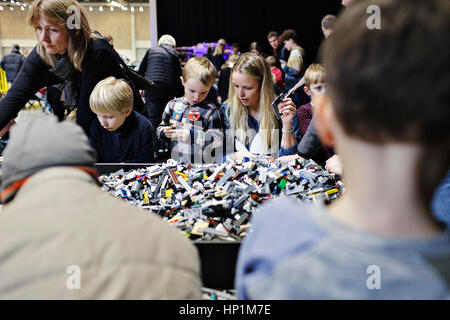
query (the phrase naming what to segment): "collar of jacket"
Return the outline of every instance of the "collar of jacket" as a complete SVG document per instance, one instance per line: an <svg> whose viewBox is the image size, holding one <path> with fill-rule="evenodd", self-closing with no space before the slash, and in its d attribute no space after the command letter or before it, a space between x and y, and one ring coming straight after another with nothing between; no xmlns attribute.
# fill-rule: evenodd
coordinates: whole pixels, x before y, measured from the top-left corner
<svg viewBox="0 0 450 320"><path fill-rule="evenodd" d="M29 180L31 176L29 176L17 181L16 181L6 188L0 194L0 200L2 204L5 204L11 201L15 196L21 187ZM83 166L72 166L68 168L72 168L88 173L100 186L100 182L98 180L98 174L96 170L92 168ZM41 172L39 171L34 174Z"/></svg>

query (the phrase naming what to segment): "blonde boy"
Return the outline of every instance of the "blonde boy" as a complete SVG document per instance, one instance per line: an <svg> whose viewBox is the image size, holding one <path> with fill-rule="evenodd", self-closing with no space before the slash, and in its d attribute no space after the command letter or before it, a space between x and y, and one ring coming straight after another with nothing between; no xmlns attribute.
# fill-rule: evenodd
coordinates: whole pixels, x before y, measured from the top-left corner
<svg viewBox="0 0 450 320"><path fill-rule="evenodd" d="M325 90L325 70L323 66L319 64L311 64L305 72L304 77L305 81L304 90L307 95L311 97L311 102L307 104L300 106L297 111L297 115L299 124L299 131L300 135L299 140L304 136L313 116L314 108L313 102L318 97L322 95ZM334 153L331 147L322 147L313 158L318 164L324 165L326 160L330 158Z"/></svg>
<svg viewBox="0 0 450 320"><path fill-rule="evenodd" d="M203 159L203 153L206 142L212 138L216 141L221 141L221 124L219 111L213 103L209 103L205 101L210 89L216 80L216 70L212 63L206 58L202 57L193 57L187 61L182 74L181 81L184 87L185 94L184 97L174 99L168 103L163 113L162 120L156 131L159 139L172 139L172 158L179 160L181 156L183 160L193 162L210 162L215 160L208 158Z"/></svg>
<svg viewBox="0 0 450 320"><path fill-rule="evenodd" d="M123 80L112 77L108 77L97 84L91 94L89 102L91 109L97 116L91 125L89 137L92 146L97 150L98 162L108 162L112 163L121 162L133 162L146 163L154 161L152 143L152 126L149 120L132 110L133 106L133 93L131 87Z"/></svg>
<svg viewBox="0 0 450 320"><path fill-rule="evenodd" d="M322 65L318 64L312 64L306 71L304 75L305 82L304 89L305 93L313 99L315 97L320 95L324 92L325 88L325 71ZM297 112L298 118L299 120L300 132L303 137L304 135L313 115L313 105L311 101L310 103L300 106Z"/></svg>

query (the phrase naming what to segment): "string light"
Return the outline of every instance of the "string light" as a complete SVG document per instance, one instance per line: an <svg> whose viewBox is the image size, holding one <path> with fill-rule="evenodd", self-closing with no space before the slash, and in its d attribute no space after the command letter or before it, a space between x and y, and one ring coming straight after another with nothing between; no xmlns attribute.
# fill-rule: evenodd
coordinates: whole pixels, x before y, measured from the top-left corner
<svg viewBox="0 0 450 320"><path fill-rule="evenodd" d="M99 6L99 11L102 12L103 12L103 7L101 6Z"/></svg>
<svg viewBox="0 0 450 320"><path fill-rule="evenodd" d="M114 11L114 7L112 5L110 8L110 11Z"/></svg>
<svg viewBox="0 0 450 320"><path fill-rule="evenodd" d="M134 12L135 10L133 6L131 8L131 12Z"/></svg>
<svg viewBox="0 0 450 320"><path fill-rule="evenodd" d="M142 12L143 12L143 7L141 7L143 6L139 7L139 11Z"/></svg>
<svg viewBox="0 0 450 320"><path fill-rule="evenodd" d="M89 7L89 11L93 11L93 9L90 5Z"/></svg>

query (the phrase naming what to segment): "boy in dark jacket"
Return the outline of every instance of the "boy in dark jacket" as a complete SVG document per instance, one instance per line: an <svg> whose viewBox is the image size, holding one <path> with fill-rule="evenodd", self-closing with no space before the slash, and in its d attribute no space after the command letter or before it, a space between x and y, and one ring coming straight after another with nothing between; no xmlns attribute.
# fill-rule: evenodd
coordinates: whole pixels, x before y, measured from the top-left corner
<svg viewBox="0 0 450 320"><path fill-rule="evenodd" d="M143 116L132 110L133 102L133 93L131 88L125 81L112 77L108 77L97 84L92 92L89 100L91 109L97 116L91 125L89 138L92 146L97 150L98 162L107 162L114 163L123 162L147 163L154 162L152 142L152 135L153 129L150 121Z"/></svg>

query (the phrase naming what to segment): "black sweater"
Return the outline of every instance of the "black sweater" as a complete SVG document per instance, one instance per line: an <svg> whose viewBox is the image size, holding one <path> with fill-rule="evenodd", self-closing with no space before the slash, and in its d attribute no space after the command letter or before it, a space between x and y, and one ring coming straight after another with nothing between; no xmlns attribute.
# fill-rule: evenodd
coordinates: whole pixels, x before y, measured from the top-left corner
<svg viewBox="0 0 450 320"><path fill-rule="evenodd" d="M139 73L145 76L146 78L155 82L161 82L175 86L181 87L180 77L182 73L178 53L172 48L168 46L157 46L148 50L143 58L139 68Z"/></svg>
<svg viewBox="0 0 450 320"><path fill-rule="evenodd" d="M102 127L97 118L92 122L89 139L92 146L97 152L97 162L119 163L123 162L132 163L149 163L154 162L152 142L152 137L153 127L148 119L134 111L132 111L120 128L113 132L110 132Z"/></svg>
<svg viewBox="0 0 450 320"><path fill-rule="evenodd" d="M78 86L80 88L77 101L77 122L84 130L87 135L92 121L95 117L89 106L89 97L96 84L109 76L113 76L117 78L124 78L123 73L117 61L111 46L105 39L91 39L89 46L82 64L82 71ZM0 100L0 128L3 128L12 118L16 117L18 113L35 93L42 88L51 85L65 82L50 72L51 67L44 62L39 55L35 47L26 59L22 68L4 99Z"/></svg>

